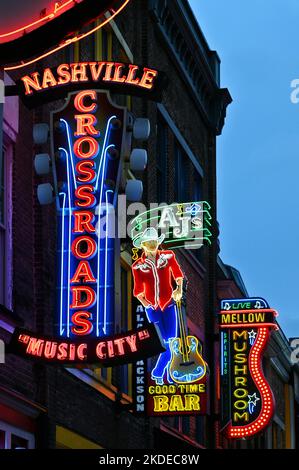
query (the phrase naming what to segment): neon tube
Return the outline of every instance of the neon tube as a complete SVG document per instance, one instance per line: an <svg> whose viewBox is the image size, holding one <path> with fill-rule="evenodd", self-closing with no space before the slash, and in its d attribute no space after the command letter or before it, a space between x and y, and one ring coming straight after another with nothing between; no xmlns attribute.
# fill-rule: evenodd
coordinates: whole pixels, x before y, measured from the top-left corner
<svg viewBox="0 0 299 470"><path fill-rule="evenodd" d="M69 157L68 153L64 148L60 148L58 149L64 151L66 155L67 169L68 190L69 210L69 238L68 259L68 291L67 312L67 337L70 337L70 313L69 309L70 301L70 282L71 276L70 272L71 256L71 249L70 251L71 243L71 236L72 214L72 208L70 192L70 181L69 160L68 162Z"/></svg>
<svg viewBox="0 0 299 470"><path fill-rule="evenodd" d="M0 38L3 38L15 35L16 34L23 31L25 34L25 31L34 27L41 23L43 23L53 19L57 14L58 12L60 15L60 10L64 9L72 3L77 3L73 0L69 0L64 3L65 4L59 5L56 1L53 12L39 19L20 28L5 34L0 34Z"/></svg>
<svg viewBox="0 0 299 470"><path fill-rule="evenodd" d="M64 123L66 128L69 151L69 155L71 156L71 161L73 177L75 189L77 189L77 183L75 173L73 157L71 137L70 136L70 131L68 123L64 119L60 119L60 121Z"/></svg>
<svg viewBox="0 0 299 470"><path fill-rule="evenodd" d="M32 64L51 55L69 45L87 37L94 33L109 23L126 7L130 0L125 0L121 7L117 10L107 19L105 21L88 32L75 37L71 39L67 39L64 43L59 46L36 58L29 61L24 62L21 64L16 66L12 66L4 68L5 71L14 70L22 68Z"/></svg>
<svg viewBox="0 0 299 470"><path fill-rule="evenodd" d="M64 273L64 239L65 217L65 209L66 195L65 193L61 193L58 195L63 197L62 219L62 232L61 241L62 239L61 248L61 281L60 302L60 334L62 337L64 332L63 323L63 299Z"/></svg>
<svg viewBox="0 0 299 470"><path fill-rule="evenodd" d="M104 334L107 334L107 291L108 283L107 285L108 271L108 250L109 228L109 222L108 203L109 205L108 197L108 193L113 194L113 190L109 190L105 192L106 206L106 230L105 251L105 284L104 293L105 291L104 298L104 326L103 328Z"/></svg>

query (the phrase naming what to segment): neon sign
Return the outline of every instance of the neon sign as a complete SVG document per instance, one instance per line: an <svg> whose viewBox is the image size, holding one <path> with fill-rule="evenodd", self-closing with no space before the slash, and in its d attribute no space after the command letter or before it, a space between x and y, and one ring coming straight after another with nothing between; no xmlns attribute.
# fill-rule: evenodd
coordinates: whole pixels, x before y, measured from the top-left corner
<svg viewBox="0 0 299 470"><path fill-rule="evenodd" d="M121 168L121 155L124 131L126 127L126 109L112 104L107 93L93 90L86 90L71 95L67 104L64 108L52 114L53 153L56 157L55 165L56 175L58 226L58 262L57 307L59 314L59 335L68 337L93 335L97 337L112 334L114 326L114 239L109 236L109 226L112 222L108 207L115 205Z"/></svg>
<svg viewBox="0 0 299 470"><path fill-rule="evenodd" d="M41 72L33 72L20 78L13 89L21 98L26 106L29 108L66 97L70 92L99 87L102 89L113 89L116 93L129 94L140 96L144 96L148 99L160 101L162 96L162 92L166 85L166 74L155 69L134 64L128 64L117 62L102 61L96 62L88 62L64 63L52 68L46 68Z"/></svg>
<svg viewBox="0 0 299 470"><path fill-rule="evenodd" d="M205 243L210 245L212 236L211 229L211 216L210 212L211 208L208 202L194 202L159 206L139 215L131 221L131 239L136 239L146 228L151 227L155 228L164 237L163 241L163 245L169 249L185 248L186 249L190 248L197 249L203 246Z"/></svg>
<svg viewBox="0 0 299 470"><path fill-rule="evenodd" d="M1 24L0 45L1 64L5 65L15 63L15 65L7 66L4 70L13 70L25 67L51 55L69 45L89 36L113 20L128 4L130 0L63 0L59 2L45 1L23 9L20 14L16 16L16 6L11 1L11 6L5 4L5 11L0 16L6 19L6 23L13 26L9 28ZM78 31L85 25L99 18L99 23L87 32L76 35L73 31ZM21 24L15 23L17 20Z"/></svg>
<svg viewBox="0 0 299 470"><path fill-rule="evenodd" d="M147 322L157 326L161 333L166 351L160 354L148 375L147 386L146 409L148 416L206 413L206 388L207 366L202 356L202 345L197 337L188 333L182 305L184 274L173 251L159 248L165 241L165 234L159 235L156 228L151 227L137 233L133 240L135 261L132 266L132 270L134 282L134 297L139 301L141 310L146 312ZM137 410L142 411L144 407L137 404ZM138 251L142 249L142 255L138 257Z"/></svg>
<svg viewBox="0 0 299 470"><path fill-rule="evenodd" d="M100 339L89 339L69 340L58 338L52 338L35 334L26 330L16 328L8 348L8 352L14 353L26 358L41 362L47 363L72 365L79 364L97 364L104 367L110 367L125 364L129 362L145 359L163 351L159 337L156 330L155 325L149 325L145 328L135 330L130 332Z"/></svg>
<svg viewBox="0 0 299 470"><path fill-rule="evenodd" d="M260 432L267 427L274 413L274 400L272 392L262 370L262 359L265 348L269 340L271 330L278 329L276 321L277 312L271 309L264 299L258 299L225 300L221 301L220 323L221 333L221 377L222 417L223 425L226 435L232 439L249 438Z"/></svg>

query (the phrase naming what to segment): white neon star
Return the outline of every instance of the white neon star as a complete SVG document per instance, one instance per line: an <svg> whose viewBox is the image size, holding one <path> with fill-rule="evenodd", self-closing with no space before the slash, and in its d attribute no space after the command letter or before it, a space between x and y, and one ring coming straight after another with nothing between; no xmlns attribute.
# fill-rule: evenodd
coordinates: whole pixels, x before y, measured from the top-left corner
<svg viewBox="0 0 299 470"><path fill-rule="evenodd" d="M251 405L256 406L258 401L260 401L260 399L261 398L257 397L257 393L252 394L254 395L248 395L248 400L249 398L248 405L253 404Z"/></svg>
<svg viewBox="0 0 299 470"><path fill-rule="evenodd" d="M250 340L255 340L255 339L257 335L257 333L253 330L248 333L249 339Z"/></svg>

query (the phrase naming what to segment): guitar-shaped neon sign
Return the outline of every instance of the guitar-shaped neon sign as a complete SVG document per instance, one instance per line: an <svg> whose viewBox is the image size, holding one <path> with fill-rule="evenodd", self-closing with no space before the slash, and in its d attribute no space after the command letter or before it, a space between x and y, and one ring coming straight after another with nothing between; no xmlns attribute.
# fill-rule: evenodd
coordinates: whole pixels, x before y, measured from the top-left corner
<svg viewBox="0 0 299 470"><path fill-rule="evenodd" d="M56 156L53 166L55 170L58 237L58 258L57 307L59 314L59 335L68 337L85 336L89 335L99 337L113 334L114 314L114 229L114 208L116 203L120 178L122 148L127 116L126 109L113 104L108 93L91 90L71 94L65 107L52 114L52 154Z"/></svg>
<svg viewBox="0 0 299 470"><path fill-rule="evenodd" d="M172 340L170 346L172 356L169 368L169 374L171 378L175 383L180 384L193 383L198 381L206 375L207 371L207 366L202 356L202 347L198 340L195 336L187 335L185 323L183 316L181 300L176 303L178 326L179 328L180 336Z"/></svg>

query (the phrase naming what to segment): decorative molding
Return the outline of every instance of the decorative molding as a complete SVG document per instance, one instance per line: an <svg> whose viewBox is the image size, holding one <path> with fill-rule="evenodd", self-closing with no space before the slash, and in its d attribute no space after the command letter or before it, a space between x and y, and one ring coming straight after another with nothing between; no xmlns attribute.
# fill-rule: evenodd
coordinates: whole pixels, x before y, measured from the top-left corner
<svg viewBox="0 0 299 470"><path fill-rule="evenodd" d="M180 73L184 78L200 107L203 117L216 134L221 134L226 115L226 108L232 101L229 91L219 87L219 75L220 61L216 53L210 50L204 37L188 4L185 0L150 0L150 10L155 20L158 29L172 57L173 62L179 69Z"/></svg>

